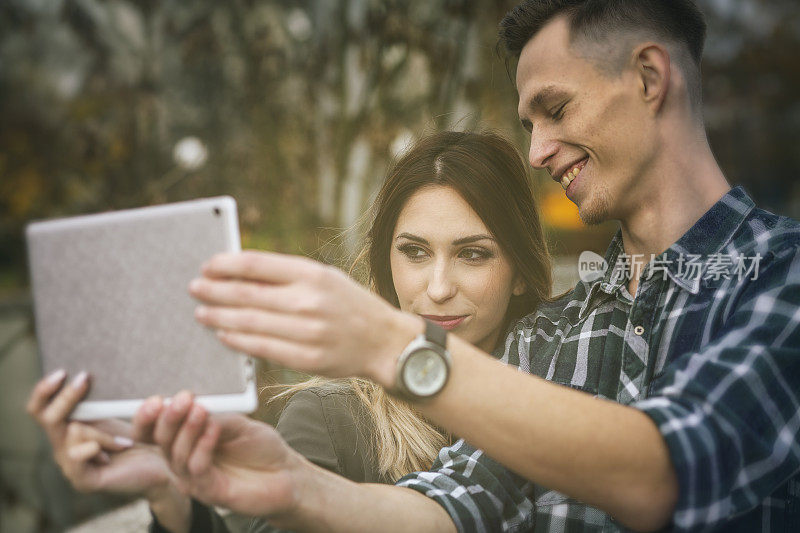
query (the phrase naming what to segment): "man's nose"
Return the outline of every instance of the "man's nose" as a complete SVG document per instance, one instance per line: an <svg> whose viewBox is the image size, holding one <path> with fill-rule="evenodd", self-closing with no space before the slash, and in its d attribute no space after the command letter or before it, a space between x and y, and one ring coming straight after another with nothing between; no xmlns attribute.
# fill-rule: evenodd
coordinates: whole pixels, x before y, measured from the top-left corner
<svg viewBox="0 0 800 533"><path fill-rule="evenodd" d="M448 264L442 262L436 264L431 272L427 288L427 293L433 302L440 303L446 301L455 296L457 289L457 285L453 279L452 270Z"/></svg>
<svg viewBox="0 0 800 533"><path fill-rule="evenodd" d="M537 169L546 168L551 165L553 158L558 151L559 147L559 143L551 138L546 132L541 129L533 128L531 135L531 139L529 153L529 161L532 166Z"/></svg>

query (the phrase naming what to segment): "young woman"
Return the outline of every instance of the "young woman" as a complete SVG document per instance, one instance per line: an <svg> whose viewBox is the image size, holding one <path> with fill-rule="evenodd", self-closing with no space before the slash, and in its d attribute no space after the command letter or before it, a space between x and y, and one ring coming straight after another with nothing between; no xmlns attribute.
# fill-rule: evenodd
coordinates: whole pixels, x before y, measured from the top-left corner
<svg viewBox="0 0 800 533"><path fill-rule="evenodd" d="M373 205L373 221L363 254L370 286L391 304L432 321L484 350L492 351L508 326L550 298L551 265L523 160L511 144L495 134L445 132L425 137L396 162ZM392 482L406 473L428 468L449 437L421 417L414 409L366 380L314 380L293 388L291 397L276 428L292 447L315 463L356 481ZM165 460L155 450L138 445L129 450L130 441L110 436L111 427L98 428L68 421L69 412L89 388L85 378L62 387L65 375L44 378L33 391L28 409L47 431L62 470L78 489L138 492L149 499L158 526L175 531L210 520L222 527L216 516L179 493ZM160 410L160 398L148 400L135 418L131 436L138 441ZM207 414L199 407L188 415L201 421ZM174 401L188 401L185 394Z"/></svg>

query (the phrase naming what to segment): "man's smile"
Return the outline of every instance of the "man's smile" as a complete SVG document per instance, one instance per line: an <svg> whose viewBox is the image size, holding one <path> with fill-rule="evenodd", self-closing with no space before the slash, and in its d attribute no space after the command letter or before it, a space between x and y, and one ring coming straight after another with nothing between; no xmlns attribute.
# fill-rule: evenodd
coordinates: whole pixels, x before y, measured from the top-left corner
<svg viewBox="0 0 800 533"><path fill-rule="evenodd" d="M583 168L585 167L588 162L589 157L587 157L577 162L571 164L552 175L553 180L559 182L564 190L566 191L569 186L580 173Z"/></svg>

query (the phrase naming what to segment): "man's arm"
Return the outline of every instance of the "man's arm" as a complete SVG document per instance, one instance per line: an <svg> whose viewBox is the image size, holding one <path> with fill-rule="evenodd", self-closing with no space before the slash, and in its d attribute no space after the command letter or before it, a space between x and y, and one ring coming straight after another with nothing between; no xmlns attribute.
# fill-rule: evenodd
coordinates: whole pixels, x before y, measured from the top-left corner
<svg viewBox="0 0 800 533"><path fill-rule="evenodd" d="M497 361L452 334L447 345L453 357L452 374L447 386L434 400L417 406L428 418L485 451L502 464L526 478L603 509L629 527L653 530L667 523L677 496L677 485L666 445L652 419L635 409L604 401L517 371ZM216 256L203 268L204 277L190 286L193 295L210 305L200 307L197 317L203 323L221 330L220 339L235 349L301 370L336 377L346 375L364 376L391 390L394 386L396 359L405 346L424 329L422 318L402 313L336 270L302 258L265 253L248 252Z"/></svg>
<svg viewBox="0 0 800 533"><path fill-rule="evenodd" d="M671 363L665 375L655 383L651 397L628 408L522 374L515 377L489 368L490 361L464 357L466 350L457 350L465 363L453 365L453 380L432 403L418 406L424 413L489 453L492 457L524 477L600 508L630 527L645 529L663 526L671 519L676 527L691 530L723 524L731 517L751 510L800 469L800 301L800 250L796 245L769 256L756 278L736 287L727 315L709 343ZM524 353L529 346L519 340L508 348L509 354ZM458 366L470 368L466 374L456 376ZM528 444L527 454L518 450ZM478 382L475 374L486 376Z"/></svg>
<svg viewBox="0 0 800 533"><path fill-rule="evenodd" d="M432 401L418 406L427 417L477 446L515 472L531 480L605 510L622 523L635 529L656 529L668 523L679 496L678 481L669 447L661 433L669 423L641 410L598 399L508 368L451 334L448 346L453 356L453 373L445 389ZM401 313L330 268L306 260L272 254L249 254L217 256L204 269L204 278L191 288L195 296L211 305L201 309L198 318L207 325L223 330L221 340L232 347L300 370L333 376L356 375L367 377L390 389L394 386L396 358L408 342L423 330L422 319ZM797 305L795 292L799 290L797 255L792 255L777 268L783 277L783 297L764 303L760 283L751 285L750 302L743 300L759 318L759 333L750 349L756 349L797 365ZM732 318L729 331L695 357L704 361L709 355L721 361L716 370L726 367L728 355L736 360L743 341L750 339L754 322ZM788 424L780 437L796 444L799 430ZM715 465L711 473L740 468L733 456L731 464ZM702 398L680 397L702 408ZM707 423L727 423L724 417L711 417ZM747 451L759 457L756 447ZM697 413L688 409L688 420ZM695 445L704 446L701 435ZM778 379L774 385L786 388ZM736 372L726 375L736 380Z"/></svg>
<svg viewBox="0 0 800 533"><path fill-rule="evenodd" d="M487 357L466 342L451 335L450 346L453 360L451 380L439 395L428 403L417 406L424 415L484 451L494 459L523 477L604 510L628 527L639 530L657 529L668 523L677 495L677 484L666 445L654 422L639 410L594 397L515 370Z"/></svg>
<svg viewBox="0 0 800 533"><path fill-rule="evenodd" d="M667 373L655 383L652 397L634 405L656 421L667 443L679 481L680 491L673 518L675 527L684 530L705 530L723 525L729 517L743 514L757 506L778 487L800 472L800 307L800 249L796 245L770 258L758 272L758 279L741 286L732 300L736 302L717 335L702 351L687 353L671 364Z"/></svg>

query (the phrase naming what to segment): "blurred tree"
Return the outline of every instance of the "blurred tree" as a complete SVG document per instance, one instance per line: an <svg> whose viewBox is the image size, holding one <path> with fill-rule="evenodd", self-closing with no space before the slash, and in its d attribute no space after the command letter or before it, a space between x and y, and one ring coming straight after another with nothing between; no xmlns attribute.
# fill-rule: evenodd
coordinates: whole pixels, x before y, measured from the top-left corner
<svg viewBox="0 0 800 533"><path fill-rule="evenodd" d="M29 219L106 210L220 194L232 194L239 202L244 244L292 252L313 253L317 248L319 226L348 227L357 220L383 176L389 160L425 130L490 126L513 136L524 149L527 142L516 121L514 88L494 50L496 23L514 2L499 0L235 0L231 2L163 0L6 0L0 4L0 269L24 270L22 228ZM732 183L745 183L759 201L779 212L800 215L800 191L791 176L800 166L794 140L800 125L800 75L794 53L800 39L799 7L794 0L699 0L709 16L710 33L705 64L706 106L711 140ZM545 202L556 232L580 232L573 211L556 189ZM206 156L201 165L187 166L175 157L177 144L193 138ZM536 176L549 193L552 185L546 177Z"/></svg>
<svg viewBox="0 0 800 533"><path fill-rule="evenodd" d="M731 182L745 185L762 206L779 213L800 219L800 185L794 177L800 169L800 150L796 147L800 123L800 63L796 55L800 47L800 4L793 0L702 0L709 19L709 35L704 64L705 107L710 140L722 167Z"/></svg>
<svg viewBox="0 0 800 533"><path fill-rule="evenodd" d="M485 110L504 109L503 116L512 118L513 89L503 76L486 80L483 72L491 71L494 27L477 22L501 16L506 5L450 0L384 3L366 0L313 2L146 2L83 0L25 3L18 0L0 5L0 39L2 112L0 164L3 210L0 229L5 264L21 265L21 227L30 218L106 210L222 193L233 194L240 201L244 240L256 245L287 251L309 251L315 248L314 226L348 226L355 222L386 169L387 160L424 129L475 126ZM185 136L194 136L208 149L207 165L187 171L170 158L174 145Z"/></svg>

